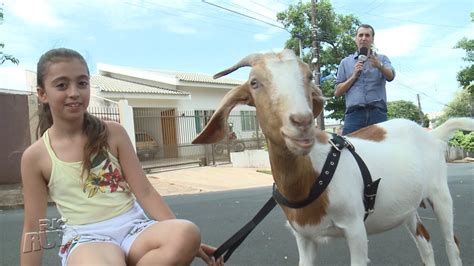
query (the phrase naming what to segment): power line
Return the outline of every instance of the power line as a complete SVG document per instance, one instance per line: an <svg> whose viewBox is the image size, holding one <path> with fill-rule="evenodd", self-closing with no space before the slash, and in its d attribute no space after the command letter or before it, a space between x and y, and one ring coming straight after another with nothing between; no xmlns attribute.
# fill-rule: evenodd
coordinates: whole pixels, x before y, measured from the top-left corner
<svg viewBox="0 0 474 266"><path fill-rule="evenodd" d="M373 11L381 6L385 1L383 0L382 1L378 3L369 9L367 12L369 12Z"/></svg>
<svg viewBox="0 0 474 266"><path fill-rule="evenodd" d="M257 15L265 18L270 20L274 22L278 22L272 18L267 16L254 11L242 6L243 5L231 4L232 5L239 8L243 9Z"/></svg>
<svg viewBox="0 0 474 266"><path fill-rule="evenodd" d="M207 0L202 0L202 2L225 10L232 13L238 14L245 17L264 23L268 25L282 29L288 32L288 30L282 26L271 23L245 14L228 8L212 3L205 1Z"/></svg>
<svg viewBox="0 0 474 266"><path fill-rule="evenodd" d="M251 0L251 2L261 7L273 12L278 13L279 11L269 8L263 5L257 1Z"/></svg>
<svg viewBox="0 0 474 266"><path fill-rule="evenodd" d="M177 13L173 13L169 12L159 9L155 8L151 8L151 7L129 2L123 2L126 4L142 8L156 12L168 15L175 17ZM207 23L212 24L212 25L220 27L229 28L235 30L252 33L256 33L256 31L247 30L241 27L234 27L217 23L214 23L208 20L201 19L197 19ZM200 17L205 17L212 18L212 16L208 16L197 13L194 13L186 11L180 10L176 10L179 12L183 13L187 13L202 16ZM231 22L235 24L235 21L227 20L219 18L218 19ZM152 4L154 3L150 3L148 4Z"/></svg>
<svg viewBox="0 0 474 266"><path fill-rule="evenodd" d="M358 11L352 9L341 7L339 8L341 9L351 11L357 13L365 14L370 16L379 17L387 19L390 19L398 21L414 23L415 24L427 25L440 27L457 28L455 29L464 28L471 28L468 26L454 25L440 24L428 23L410 20L397 18L388 16L385 16L373 14L368 12Z"/></svg>
<svg viewBox="0 0 474 266"><path fill-rule="evenodd" d="M251 26L254 26L254 24L244 23L238 22L234 20L222 18L223 17L218 17L212 16L208 14L205 14L194 11L185 10L177 8L173 8L176 10L181 13L188 14L197 15L201 17L217 19L218 20L226 21L236 24L234 23L239 23L239 25L243 24ZM141 2L151 5L163 8L169 9L170 7L171 6L162 5L158 3L142 0ZM128 2L130 4L141 7L146 8L148 8L147 7L140 5L134 3ZM166 13L174 16L176 15L174 14Z"/></svg>
<svg viewBox="0 0 474 266"><path fill-rule="evenodd" d="M398 85L402 88L410 90L417 92L418 93L414 93L415 95L418 94L422 94L427 98L433 102L449 108L455 110L457 109L453 107L448 104L441 102L435 99L429 95L419 90L413 88L407 85L400 82L401 81L396 81L395 85L396 84Z"/></svg>
<svg viewBox="0 0 474 266"><path fill-rule="evenodd" d="M413 94L419 95L417 94L422 94L429 100L435 103L451 109L451 110L458 111L460 110L456 107L454 107L449 104L439 101L428 94L420 90L415 89L412 87L400 82L401 81L395 80L395 84L399 86L400 88L409 90L417 92ZM402 75L406 76L402 71L397 72ZM432 86L427 86L430 87Z"/></svg>

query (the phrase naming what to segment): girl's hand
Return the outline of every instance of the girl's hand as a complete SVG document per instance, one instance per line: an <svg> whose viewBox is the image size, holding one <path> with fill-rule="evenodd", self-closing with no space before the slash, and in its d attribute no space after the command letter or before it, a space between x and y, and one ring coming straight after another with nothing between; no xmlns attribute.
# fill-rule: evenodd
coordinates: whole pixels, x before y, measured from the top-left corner
<svg viewBox="0 0 474 266"><path fill-rule="evenodd" d="M216 248L209 246L205 244L201 244L201 246L198 252L197 256L201 258L204 262L211 266L220 266L224 265L224 261L223 257L220 257L220 258L216 260L212 254L215 252Z"/></svg>

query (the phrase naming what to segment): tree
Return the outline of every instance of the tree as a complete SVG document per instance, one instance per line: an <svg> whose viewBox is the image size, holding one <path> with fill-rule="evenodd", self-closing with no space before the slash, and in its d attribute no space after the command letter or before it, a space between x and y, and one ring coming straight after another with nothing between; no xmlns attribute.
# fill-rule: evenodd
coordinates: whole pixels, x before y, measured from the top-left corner
<svg viewBox="0 0 474 266"><path fill-rule="evenodd" d="M468 62L471 63L471 64L460 71L459 71L457 75L457 79L461 86L462 86L466 89L474 80L474 66L472 63L474 62L474 39L468 39L465 37L459 41L455 47L456 48L464 49L466 52L466 57L463 58L463 60ZM471 21L474 22L474 12L469 13L471 17ZM472 91L472 85L471 88L471 93Z"/></svg>
<svg viewBox="0 0 474 266"><path fill-rule="evenodd" d="M2 65L5 61L9 61L13 63L18 65L19 64L19 60L13 56L8 54L6 54L2 51L5 46L4 43L0 42L0 65ZM3 22L3 9L4 8L0 7L0 24L4 23Z"/></svg>
<svg viewBox="0 0 474 266"><path fill-rule="evenodd" d="M388 110L387 117L388 115L388 119L399 118L403 118L411 120L426 127L429 125L429 121L426 115L413 103L409 101L401 100L397 101L388 102L387 106Z"/></svg>
<svg viewBox="0 0 474 266"><path fill-rule="evenodd" d="M356 50L356 46L353 40L353 36L355 36L357 28L361 23L354 15L340 15L335 13L329 1L330 0L321 0L317 5L317 34L320 47L320 54L321 76L324 77L335 73L340 62L346 55L352 53ZM298 55L299 51L299 39L295 36L301 36L303 51L311 48L312 44L311 19L311 3L302 3L301 1L293 5L290 5L287 10L277 14L277 18L292 35L285 43L285 47L294 50ZM345 106L344 97L335 98L334 93L334 80L326 80L321 83L321 88L324 95L327 99L325 110L333 112L326 117L341 120L344 116ZM306 53L303 60L309 64L313 54Z"/></svg>
<svg viewBox="0 0 474 266"><path fill-rule="evenodd" d="M444 107L442 111L442 115L437 119L436 124L439 125L445 122L448 118L453 117L474 117L474 94L471 89L462 89L464 90L459 90L456 94L454 98L449 104Z"/></svg>

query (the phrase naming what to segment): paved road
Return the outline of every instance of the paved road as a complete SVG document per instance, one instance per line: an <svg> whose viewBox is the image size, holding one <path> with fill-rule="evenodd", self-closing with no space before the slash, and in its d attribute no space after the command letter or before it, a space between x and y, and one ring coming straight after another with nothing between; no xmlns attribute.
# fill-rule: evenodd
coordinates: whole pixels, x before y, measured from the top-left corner
<svg viewBox="0 0 474 266"><path fill-rule="evenodd" d="M261 188L165 197L178 217L193 220L201 229L205 242L217 246L224 241L248 221L270 196L270 187ZM279 208L275 208L263 222L252 233L234 254L226 265L298 265L298 256L295 240L286 226L284 216ZM449 183L455 206L455 231L461 242L461 251L464 265L474 265L473 243L474 197L474 164L451 164L449 168ZM371 265L417 265L421 264L414 244L403 227L382 234L369 237L369 256L372 261ZM2 240L0 250L0 265L18 265L18 257L19 235L21 234L22 210L0 211L0 239ZM348 265L350 260L347 246L342 239L335 239L319 249L320 259L320 265ZM442 265L448 265L438 225L431 210L420 210L420 214L431 235L437 264ZM59 261L55 250L46 250L44 258L44 265L59 265ZM58 215L54 208L48 208L48 217L53 218ZM204 265L201 261L196 260L192 266Z"/></svg>

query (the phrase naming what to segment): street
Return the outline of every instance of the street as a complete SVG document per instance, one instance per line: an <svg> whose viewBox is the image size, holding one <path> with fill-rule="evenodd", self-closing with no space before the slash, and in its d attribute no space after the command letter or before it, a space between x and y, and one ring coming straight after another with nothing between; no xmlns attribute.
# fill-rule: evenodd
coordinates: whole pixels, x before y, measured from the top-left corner
<svg viewBox="0 0 474 266"><path fill-rule="evenodd" d="M203 242L217 247L238 230L253 217L271 195L271 187L264 188L248 189L165 197L167 201L178 217L191 220L200 227L203 237ZM285 225L285 218L278 205L251 234L234 253L226 265L298 265L298 254L295 240L289 229ZM461 255L464 265L474 265L473 242L473 228L474 212L473 208L474 176L474 164L449 164L448 172L449 176L449 184L454 204L454 230L461 243ZM401 227L382 234L369 236L369 257L372 265L422 265L415 245L404 228ZM0 265L19 265L19 246L22 223L23 209L0 211L0 237L2 241L0 249ZM344 239L337 239L321 246L318 252L320 265L348 265L350 261L349 252ZM429 209L418 209L424 223L430 234L437 265L448 265L443 242L438 225L430 208ZM44 265L60 265L56 248L44 251ZM55 218L59 215L54 207L48 207L48 218ZM200 259L196 259L192 265L204 265Z"/></svg>

